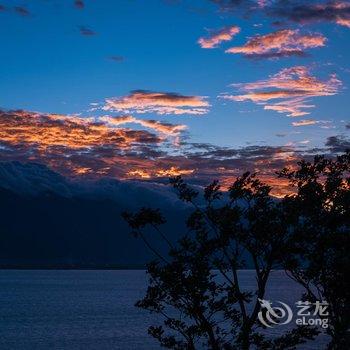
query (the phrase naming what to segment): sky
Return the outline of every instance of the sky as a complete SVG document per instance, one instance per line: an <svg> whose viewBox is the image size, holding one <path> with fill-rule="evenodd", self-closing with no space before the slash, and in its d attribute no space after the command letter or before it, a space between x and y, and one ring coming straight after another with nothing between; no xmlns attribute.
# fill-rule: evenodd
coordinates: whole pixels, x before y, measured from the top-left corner
<svg viewBox="0 0 350 350"><path fill-rule="evenodd" d="M256 171L282 194L284 184L272 176L276 170L292 164L301 157L309 157L317 153L337 154L350 146L349 90L350 76L350 1L256 0L77 0L0 0L0 33L2 40L0 55L0 160L34 161L45 164L57 172L73 177L106 177L160 181L171 175L185 175L201 185L217 178L225 184L246 170Z"/></svg>

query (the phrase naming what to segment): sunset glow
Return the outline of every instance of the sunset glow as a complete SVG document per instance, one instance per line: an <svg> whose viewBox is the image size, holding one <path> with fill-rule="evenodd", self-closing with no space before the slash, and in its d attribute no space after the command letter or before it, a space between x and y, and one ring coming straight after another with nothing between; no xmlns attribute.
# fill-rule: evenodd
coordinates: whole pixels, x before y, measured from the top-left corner
<svg viewBox="0 0 350 350"><path fill-rule="evenodd" d="M163 182L167 177L180 175L201 186L215 179L221 180L224 188L246 170L256 172L273 187L276 195L288 193L288 185L276 177L275 172L286 166L291 166L302 157L309 159L316 153L336 154L347 147L349 127L348 102L350 75L350 53L346 46L350 32L350 3L346 1L231 1L221 0L193 1L190 6L186 1L81 1L45 2L35 1L25 4L3 0L0 5L3 45L1 72L0 137L0 161L38 162L67 177L99 179L106 177L126 181L133 179L138 181Z"/></svg>

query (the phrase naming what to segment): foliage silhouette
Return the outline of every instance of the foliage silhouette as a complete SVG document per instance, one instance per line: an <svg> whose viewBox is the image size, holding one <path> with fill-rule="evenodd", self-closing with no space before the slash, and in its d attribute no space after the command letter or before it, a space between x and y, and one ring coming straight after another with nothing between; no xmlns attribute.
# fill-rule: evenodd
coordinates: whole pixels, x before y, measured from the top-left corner
<svg viewBox="0 0 350 350"><path fill-rule="evenodd" d="M259 299L263 299L270 274L272 270L287 264L286 257L294 246L292 228L297 220L289 217L293 199L289 197L284 201L277 201L270 196L271 188L256 178L254 174L247 173L235 180L227 193L221 192L219 183L215 181L204 189L204 204L198 204L199 192L190 187L179 176L170 180L172 185L178 193L180 199L193 206L193 212L187 220L188 231L175 244L169 241L160 228L165 221L159 210L143 208L137 213L122 213L136 237L140 237L156 256L156 260L148 264L149 284L146 296L135 305L162 316L164 321L162 325L149 327L149 332L164 347L172 349L248 349L252 347L260 349L295 349L298 344L314 339L318 332L314 327L299 326L279 337L270 339L262 332L263 326L258 319L258 314L261 309ZM238 271L247 267L251 263L254 267L257 288L243 291ZM169 247L169 255L163 256L153 247L145 231L146 226L151 226L161 239L165 240Z"/></svg>
<svg viewBox="0 0 350 350"><path fill-rule="evenodd" d="M315 157L313 162L300 161L296 170L284 169L280 172L279 176L290 180L291 185L295 187L296 194L284 198L285 210L292 224L293 229L289 245L290 250L285 259L285 268L290 276L305 288L304 300L313 303L317 300L325 300L329 303L328 312L329 327L327 331L332 340L327 349L345 350L350 347L350 293L348 276L350 276L350 190L350 153L349 151L332 160L321 156Z"/></svg>

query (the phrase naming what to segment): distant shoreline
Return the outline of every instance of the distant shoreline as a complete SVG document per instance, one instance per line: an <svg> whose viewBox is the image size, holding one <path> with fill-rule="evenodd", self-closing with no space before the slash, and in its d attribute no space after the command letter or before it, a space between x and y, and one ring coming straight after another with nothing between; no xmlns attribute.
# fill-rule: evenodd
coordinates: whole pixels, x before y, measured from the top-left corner
<svg viewBox="0 0 350 350"><path fill-rule="evenodd" d="M131 265L127 266L119 265L92 266L85 266L63 265L42 266L34 265L36 266L26 265L27 266L19 265L0 265L0 271L3 270L89 270L93 271L96 270L132 270L137 271L141 270L146 271L147 269L146 265ZM238 271L254 271L254 268L246 268L245 269L241 269ZM282 269L273 269L273 271L285 271Z"/></svg>
<svg viewBox="0 0 350 350"><path fill-rule="evenodd" d="M131 265L127 266L119 265L103 265L99 266L93 265L94 266L84 265L0 265L0 270L146 270L146 265Z"/></svg>

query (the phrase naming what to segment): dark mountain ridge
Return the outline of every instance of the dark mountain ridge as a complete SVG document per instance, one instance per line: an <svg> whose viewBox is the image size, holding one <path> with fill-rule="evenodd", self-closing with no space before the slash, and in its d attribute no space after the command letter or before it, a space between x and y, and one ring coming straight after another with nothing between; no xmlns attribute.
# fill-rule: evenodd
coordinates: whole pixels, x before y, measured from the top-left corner
<svg viewBox="0 0 350 350"><path fill-rule="evenodd" d="M140 207L145 206L160 208L168 220L165 229L170 238L175 239L184 233L183 223L188 211L170 187L162 184L106 179L98 181L71 181L40 164L12 162L0 162L0 267L39 268L76 268L143 267L152 257L141 241L131 237L129 228L121 217L121 212L125 210L135 210ZM161 250L166 249L159 242L156 237L150 236L154 244Z"/></svg>

